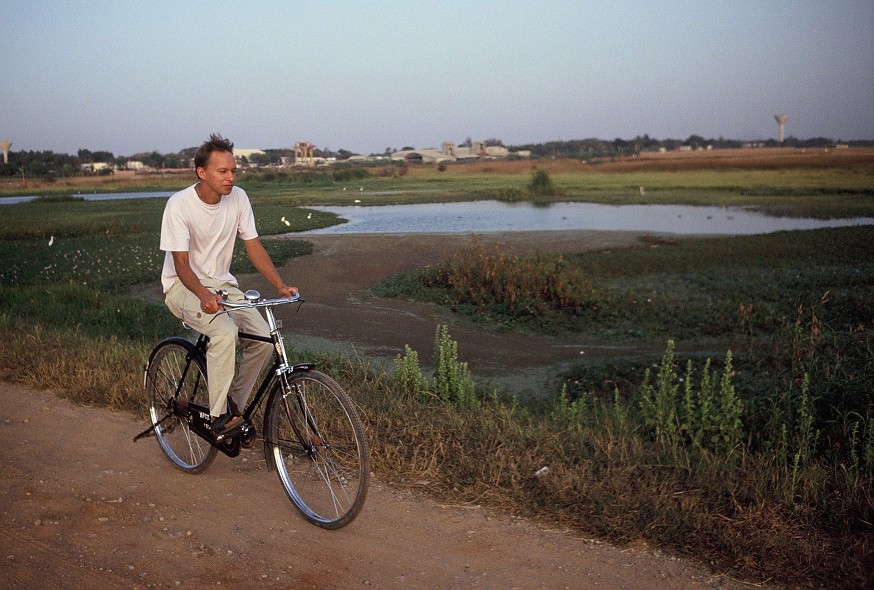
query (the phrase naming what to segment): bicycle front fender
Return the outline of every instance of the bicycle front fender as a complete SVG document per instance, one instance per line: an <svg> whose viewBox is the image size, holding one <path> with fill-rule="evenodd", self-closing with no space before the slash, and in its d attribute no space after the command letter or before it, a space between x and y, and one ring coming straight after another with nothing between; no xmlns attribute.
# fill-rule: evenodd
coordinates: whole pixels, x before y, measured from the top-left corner
<svg viewBox="0 0 874 590"><path fill-rule="evenodd" d="M272 424L275 397L282 394L281 380L276 379L267 399L264 418L262 424L264 432L262 436L264 453L266 464L268 471L272 471L276 469L275 461L272 450L272 445L267 436L267 425ZM290 375L296 372L304 372L312 370L316 368L316 363L299 363L290 366L283 370L284 374Z"/></svg>

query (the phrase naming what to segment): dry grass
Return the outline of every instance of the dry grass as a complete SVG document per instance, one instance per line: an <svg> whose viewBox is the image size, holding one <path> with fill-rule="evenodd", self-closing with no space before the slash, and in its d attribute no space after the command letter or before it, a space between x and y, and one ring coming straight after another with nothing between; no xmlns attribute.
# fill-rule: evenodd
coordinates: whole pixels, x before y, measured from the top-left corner
<svg viewBox="0 0 874 590"><path fill-rule="evenodd" d="M552 174L611 172L676 171L710 169L729 169L766 170L800 168L838 168L864 166L874 166L874 148L827 149L775 148L758 148L754 149L731 149L689 152L644 153L638 156L626 156L614 158L600 158L589 161L568 158L527 160L493 160L450 164L443 174L450 176L463 176L489 174L508 175L529 175L534 167ZM429 176L434 174L433 168L425 166L412 166L408 174L413 177Z"/></svg>
<svg viewBox="0 0 874 590"><path fill-rule="evenodd" d="M121 342L115 338L88 336L75 331L47 329L38 324L26 324L22 322L1 322L0 337L6 344L0 359L0 380L13 382L36 388L48 388L58 395L85 405L101 406L140 413L146 408L142 392L142 372L152 345Z"/></svg>
<svg viewBox="0 0 874 590"><path fill-rule="evenodd" d="M28 179L24 183L20 177L9 177L0 179L0 190L33 192L34 194L76 191L77 190L90 191L96 188L103 192L135 192L144 188L173 190L177 190L194 182L195 178L193 172L188 170L169 170L167 171L145 174L118 174L110 176L83 176L67 177L49 182L37 179Z"/></svg>

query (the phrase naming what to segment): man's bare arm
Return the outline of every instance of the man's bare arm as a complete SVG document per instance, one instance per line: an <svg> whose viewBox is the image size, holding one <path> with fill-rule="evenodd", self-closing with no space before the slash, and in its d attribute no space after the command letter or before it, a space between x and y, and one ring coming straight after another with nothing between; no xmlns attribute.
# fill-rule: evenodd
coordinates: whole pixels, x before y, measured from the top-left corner
<svg viewBox="0 0 874 590"><path fill-rule="evenodd" d="M286 285L277 271L269 255L261 243L260 238L255 238L248 240L244 240L246 251L249 258L253 265L276 289L280 296L285 297L290 297L297 293L297 288Z"/></svg>
<svg viewBox="0 0 874 590"><path fill-rule="evenodd" d="M177 276L186 288L198 297L201 303L201 310L206 313L213 314L218 312L221 308L219 301L221 299L220 295L210 292L210 290L203 286L192 269L189 262L189 255L187 251L173 251L172 256Z"/></svg>

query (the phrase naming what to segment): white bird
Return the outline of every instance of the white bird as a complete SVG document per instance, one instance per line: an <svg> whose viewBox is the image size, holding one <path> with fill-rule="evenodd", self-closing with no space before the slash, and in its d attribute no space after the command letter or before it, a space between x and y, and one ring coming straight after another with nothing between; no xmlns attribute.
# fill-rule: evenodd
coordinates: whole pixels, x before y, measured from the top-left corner
<svg viewBox="0 0 874 590"><path fill-rule="evenodd" d="M641 197L642 196L645 196L646 194L645 188L642 186L639 187Z"/></svg>
<svg viewBox="0 0 874 590"><path fill-rule="evenodd" d="M53 244L54 240L54 236L52 235L49 240L48 245L50 248Z"/></svg>

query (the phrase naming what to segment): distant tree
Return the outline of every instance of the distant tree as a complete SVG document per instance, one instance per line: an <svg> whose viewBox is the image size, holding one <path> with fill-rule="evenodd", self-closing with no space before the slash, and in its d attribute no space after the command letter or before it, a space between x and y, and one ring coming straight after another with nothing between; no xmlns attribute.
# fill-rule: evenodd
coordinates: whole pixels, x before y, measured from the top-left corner
<svg viewBox="0 0 874 590"><path fill-rule="evenodd" d="M647 134L646 134L636 136L633 142L635 148L635 152L650 151L654 151L661 147L661 143L657 140L652 138Z"/></svg>
<svg viewBox="0 0 874 590"><path fill-rule="evenodd" d="M615 138L612 143L615 153L620 155L630 153L632 149L633 144L630 144L626 141L620 138Z"/></svg>
<svg viewBox="0 0 874 590"><path fill-rule="evenodd" d="M690 135L684 143L686 145L694 148L703 147L709 143L704 138L698 135Z"/></svg>
<svg viewBox="0 0 874 590"><path fill-rule="evenodd" d="M276 157L266 152L261 154L257 153L252 154L248 159L250 163L255 164L261 166L270 165L276 161Z"/></svg>
<svg viewBox="0 0 874 590"><path fill-rule="evenodd" d="M190 160L193 160L197 150L200 149L197 147L191 147L180 150L179 155L182 158Z"/></svg>
<svg viewBox="0 0 874 590"><path fill-rule="evenodd" d="M157 151L153 151L142 155L138 159L143 162L144 165L154 168L159 169L164 167L164 156Z"/></svg>
<svg viewBox="0 0 874 590"><path fill-rule="evenodd" d="M18 176L24 174L30 177L41 177L49 179L75 175L79 173L79 162L76 157L66 154L57 154L51 151L21 151L9 153L9 164L0 165L0 176Z"/></svg>
<svg viewBox="0 0 874 590"><path fill-rule="evenodd" d="M111 152L105 151L99 151L93 152L86 149L78 149L77 156L80 163L95 163L99 162L106 163L114 163L115 157Z"/></svg>

